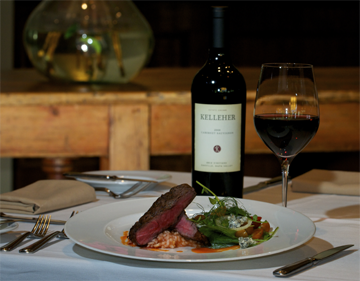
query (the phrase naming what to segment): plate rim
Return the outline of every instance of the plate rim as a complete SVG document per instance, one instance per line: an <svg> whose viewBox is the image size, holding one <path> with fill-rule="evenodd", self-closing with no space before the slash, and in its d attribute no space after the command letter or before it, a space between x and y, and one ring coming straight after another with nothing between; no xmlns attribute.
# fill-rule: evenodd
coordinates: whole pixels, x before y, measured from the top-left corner
<svg viewBox="0 0 360 281"><path fill-rule="evenodd" d="M304 244L310 240L314 235L316 231L316 227L314 223L310 218L303 214L297 211L277 205L265 202L254 200L239 198L241 201L245 201L248 203L258 204L266 206L270 206L274 208L295 213L303 217L311 226L312 230L308 233L306 238L299 242L285 248L280 248L280 249L264 253L246 256L241 256L225 258L203 259L167 259L146 257L127 255L117 253L103 250L96 248L90 246L74 238L71 233L71 229L69 234L69 228L72 221L76 219L79 214L88 212L92 212L106 208L110 208L114 205L120 205L119 202L115 202L94 207L86 210L71 218L66 222L65 227L65 232L72 241L76 244L93 251L113 256L137 260L149 261L164 262L173 262L182 263L195 262L199 263L216 262L222 262L238 260L251 259L265 257L288 251L292 249L296 248ZM131 202L138 201L136 202L145 201L153 202L159 197L149 197L147 198L137 198L131 199ZM107 221L103 227L103 235L105 235L105 226L115 219L110 219L112 220ZM197 196L192 203L196 203L196 198L209 198L209 196ZM124 217L119 215L118 218ZM237 250L243 250L242 248Z"/></svg>
<svg viewBox="0 0 360 281"><path fill-rule="evenodd" d="M164 173L151 171L151 173L147 173L150 171L143 170L145 171L139 170L130 171L122 170L98 170L94 171L87 171L82 173L84 174L89 173L100 174L98 175L107 174L111 174L120 176L116 174L121 174L121 175L136 179L136 177L131 174L137 173L141 174L142 173L147 174L141 178L144 178L154 180L158 183L164 182L169 180L173 177L168 173ZM88 183L101 183L101 184L105 183L108 185L129 185L127 184L132 183L135 181L112 181L97 179L85 179L85 180L80 177L76 177L75 176L76 180L82 181ZM152 176L150 175L155 175L153 174L157 174L160 176Z"/></svg>

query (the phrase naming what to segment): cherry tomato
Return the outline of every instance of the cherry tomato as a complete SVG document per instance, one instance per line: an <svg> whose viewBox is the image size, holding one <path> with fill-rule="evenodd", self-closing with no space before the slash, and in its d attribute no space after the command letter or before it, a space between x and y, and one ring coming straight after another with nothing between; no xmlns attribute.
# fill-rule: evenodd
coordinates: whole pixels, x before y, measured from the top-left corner
<svg viewBox="0 0 360 281"><path fill-rule="evenodd" d="M244 230L246 231L248 235L250 235L254 232L254 228L255 227L251 226L246 229Z"/></svg>
<svg viewBox="0 0 360 281"><path fill-rule="evenodd" d="M263 217L259 217L258 215L257 220L259 222L252 222L252 224L254 227L254 229L257 229L261 224L261 222L260 222L262 218ZM252 217L251 217L252 219L254 218Z"/></svg>
<svg viewBox="0 0 360 281"><path fill-rule="evenodd" d="M238 230L240 231L236 231L235 236L238 237L248 237L248 234L246 230Z"/></svg>
<svg viewBox="0 0 360 281"><path fill-rule="evenodd" d="M260 228L264 230L265 232L269 232L270 230L270 224L267 222L265 222L261 224Z"/></svg>
<svg viewBox="0 0 360 281"><path fill-rule="evenodd" d="M255 229L252 235L252 238L255 239L261 239L263 238L264 230L261 228L257 228L259 229Z"/></svg>

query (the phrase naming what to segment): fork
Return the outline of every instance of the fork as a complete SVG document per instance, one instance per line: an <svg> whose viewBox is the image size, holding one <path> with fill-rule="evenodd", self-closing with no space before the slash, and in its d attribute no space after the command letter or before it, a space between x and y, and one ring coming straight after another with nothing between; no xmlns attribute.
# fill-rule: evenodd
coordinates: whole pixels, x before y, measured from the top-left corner
<svg viewBox="0 0 360 281"><path fill-rule="evenodd" d="M10 242L4 246L0 248L1 251L10 251L12 250L26 238L29 236L36 238L39 237L44 237L46 234L48 230L50 224L51 218L51 214L49 217L47 214L45 218L43 214L42 216L39 216L32 230L27 232L26 232L14 240Z"/></svg>
<svg viewBox="0 0 360 281"><path fill-rule="evenodd" d="M34 253L38 250L44 245L55 237L62 238L67 238L63 227L62 231L56 231L44 237L40 240L34 243L27 247L23 248L19 250L19 253ZM73 211L70 217L70 218L79 212Z"/></svg>
<svg viewBox="0 0 360 281"><path fill-rule="evenodd" d="M111 196L116 199L124 198L128 198L132 196L133 196L149 187L149 186L154 183L147 183L139 182L127 190L119 194L114 193L114 192L107 188L103 187L95 187L95 191L104 191L106 192Z"/></svg>

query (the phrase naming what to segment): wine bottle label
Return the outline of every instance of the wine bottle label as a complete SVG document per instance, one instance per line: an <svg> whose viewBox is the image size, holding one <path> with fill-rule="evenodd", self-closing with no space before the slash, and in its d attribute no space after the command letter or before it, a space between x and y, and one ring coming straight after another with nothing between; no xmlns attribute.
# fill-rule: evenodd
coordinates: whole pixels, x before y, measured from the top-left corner
<svg viewBox="0 0 360 281"><path fill-rule="evenodd" d="M220 105L203 104L195 103L194 116L195 121L194 134L194 170L204 172L231 172L240 171L241 155L240 151L241 133L241 118L242 104Z"/></svg>

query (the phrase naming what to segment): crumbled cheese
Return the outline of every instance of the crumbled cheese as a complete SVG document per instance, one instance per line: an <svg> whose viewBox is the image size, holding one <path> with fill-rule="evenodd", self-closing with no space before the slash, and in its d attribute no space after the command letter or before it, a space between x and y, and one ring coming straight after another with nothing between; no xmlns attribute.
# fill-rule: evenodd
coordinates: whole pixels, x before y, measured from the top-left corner
<svg viewBox="0 0 360 281"><path fill-rule="evenodd" d="M248 219L247 217L239 216L236 217L234 214L232 214L228 216L229 223L229 227L230 229L237 228L246 223L247 223Z"/></svg>
<svg viewBox="0 0 360 281"><path fill-rule="evenodd" d="M256 240L255 242L252 238L248 237L239 237L238 239L241 250L242 249L248 248L250 246L256 244Z"/></svg>

